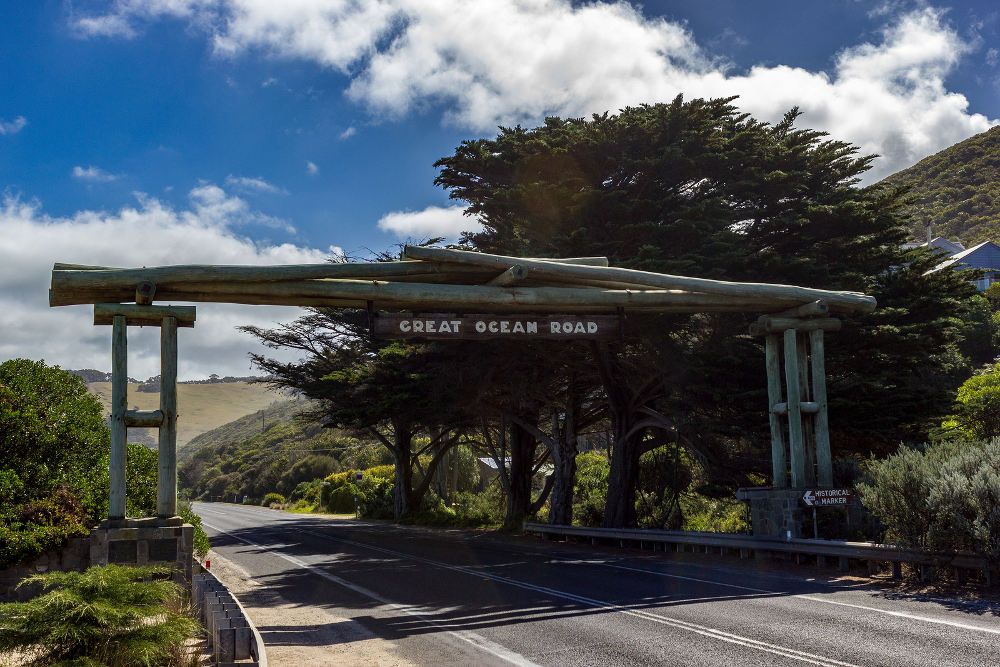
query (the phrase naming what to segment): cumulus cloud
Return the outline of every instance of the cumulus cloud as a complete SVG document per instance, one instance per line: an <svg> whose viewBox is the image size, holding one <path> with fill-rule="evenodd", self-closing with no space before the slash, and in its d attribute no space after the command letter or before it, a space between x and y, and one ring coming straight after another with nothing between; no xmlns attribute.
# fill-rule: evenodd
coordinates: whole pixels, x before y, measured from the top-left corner
<svg viewBox="0 0 1000 667"><path fill-rule="evenodd" d="M166 16L184 20L209 34L216 53L232 58L249 51L316 62L348 76L347 95L381 117L391 118L439 104L445 122L480 132L491 132L499 125L539 123L546 115L583 116L643 103L667 101L681 93L688 97L741 95L739 106L763 120L776 121L792 106L802 107L805 124L861 146L863 152L884 155L869 180L906 166L935 151L988 128L996 121L969 111L966 97L946 89L945 78L971 48L947 22L944 12L925 5L906 12L895 2L880 3L876 17L887 22L879 41L851 46L835 55L832 71L809 71L790 64L756 66L740 73L702 48L684 24L647 16L629 2L572 3L568 0L479 0L456 11L451 0L380 0L369 2L316 3L311 0L289 0L279 4L257 0L117 0L109 13L77 20L77 28L90 35L133 35L147 22Z"/></svg>
<svg viewBox="0 0 1000 667"><path fill-rule="evenodd" d="M11 135L17 133L27 125L27 121L23 116L19 116L11 121L5 121L0 118L0 135Z"/></svg>
<svg viewBox="0 0 1000 667"><path fill-rule="evenodd" d="M241 177L230 175L226 177L226 184L234 188L243 192L275 194L288 194L287 190L276 186L259 177Z"/></svg>
<svg viewBox="0 0 1000 667"><path fill-rule="evenodd" d="M46 216L40 204L9 197L0 204L0 281L0 359L19 357L42 359L69 368L110 369L110 328L93 326L91 306L48 307L47 287L52 264L58 262L126 267L178 264L288 264L325 262L329 256L342 254L338 247L321 250L287 243L265 244L252 241L233 230L245 211L244 205L215 186L203 185L190 192L190 206L179 210L153 198L141 196L138 205L114 212L82 211L68 217ZM248 352L263 350L248 336L235 331L235 325L250 324L267 327L296 318L301 309L199 303L196 327L179 333L181 379L202 378L213 372L222 375L249 375ZM129 374L136 378L159 374L159 340L154 330L129 328Z"/></svg>
<svg viewBox="0 0 1000 667"><path fill-rule="evenodd" d="M429 206L421 211L399 211L386 214L378 222L379 229L393 233L398 238L404 239L438 237L444 237L448 239L457 239L462 231L480 231L483 227L473 219L463 214L464 207L456 205L447 207Z"/></svg>
<svg viewBox="0 0 1000 667"><path fill-rule="evenodd" d="M93 166L84 167L78 166L74 166L71 172L72 177L78 180L96 183L110 182L118 179L117 175L109 173L97 167Z"/></svg>

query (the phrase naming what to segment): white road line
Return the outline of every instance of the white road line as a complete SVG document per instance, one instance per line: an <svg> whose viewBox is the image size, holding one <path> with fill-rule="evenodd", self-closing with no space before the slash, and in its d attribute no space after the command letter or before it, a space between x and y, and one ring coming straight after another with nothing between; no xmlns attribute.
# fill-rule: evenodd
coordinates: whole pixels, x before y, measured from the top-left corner
<svg viewBox="0 0 1000 667"><path fill-rule="evenodd" d="M254 547L262 552L272 554L311 572L323 578L378 602L395 610L415 617L448 633L453 636L512 664L524 667L541 667L523 656L474 632L465 630L461 631L451 630L416 610L413 606L393 602L373 591L331 574L300 559L266 547L209 524L203 521L203 525Z"/></svg>
<svg viewBox="0 0 1000 667"><path fill-rule="evenodd" d="M691 632L696 634L816 665L842 667L855 667L854 665L827 657L765 642L675 618L640 610L631 609L616 604L546 587L536 585L482 571L435 561L426 558L312 531L301 529L293 529L306 534L420 562L437 567L478 577L487 578L494 581L599 608L613 611L655 622Z"/></svg>
<svg viewBox="0 0 1000 667"><path fill-rule="evenodd" d="M949 626L961 629L1000 635L1000 629L978 626L951 620L934 618L903 612L876 608L858 604L836 601L812 595L782 592L680 575L666 573L654 570L612 564L602 561L578 561L606 567L649 574L661 577L690 581L747 591L794 598L827 604L852 608L918 621Z"/></svg>

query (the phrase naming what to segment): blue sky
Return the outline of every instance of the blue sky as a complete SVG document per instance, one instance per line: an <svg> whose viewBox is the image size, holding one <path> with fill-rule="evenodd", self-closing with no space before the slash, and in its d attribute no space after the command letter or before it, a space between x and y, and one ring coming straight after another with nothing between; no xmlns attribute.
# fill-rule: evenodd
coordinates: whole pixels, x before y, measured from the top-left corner
<svg viewBox="0 0 1000 667"><path fill-rule="evenodd" d="M108 332L90 326L86 307L46 308L47 273L55 261L126 266L184 263L285 263L321 261L335 252L358 256L433 234L453 235L473 224L433 181L435 160L451 153L463 139L491 135L498 124L536 124L547 115L578 116L673 98L741 94L740 106L772 122L794 104L805 112L801 122L882 155L868 180L874 181L1000 121L1000 11L987 2L744 2L569 3L563 0L481 0L459 3L441 0L317 1L301 0L41 0L27 3L5 0L0 23L0 191L0 359L26 355L71 367L108 367ZM183 333L181 377L249 373L246 354L254 344L232 329L238 323L265 324L293 319L297 310L203 305L196 330ZM157 373L152 337L145 331L132 347L131 375L143 377Z"/></svg>

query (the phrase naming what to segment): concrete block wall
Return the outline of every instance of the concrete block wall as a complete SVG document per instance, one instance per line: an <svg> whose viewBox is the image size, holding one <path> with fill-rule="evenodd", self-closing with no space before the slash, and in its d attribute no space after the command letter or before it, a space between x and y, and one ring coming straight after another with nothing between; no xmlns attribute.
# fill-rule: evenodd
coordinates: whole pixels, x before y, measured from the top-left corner
<svg viewBox="0 0 1000 667"><path fill-rule="evenodd" d="M25 601L39 594L42 590L37 586L25 586L18 590L17 585L26 577L51 571L83 571L90 567L90 539L86 537L71 537L66 547L60 550L52 550L43 554L36 559L28 563L16 565L0 571L0 602Z"/></svg>

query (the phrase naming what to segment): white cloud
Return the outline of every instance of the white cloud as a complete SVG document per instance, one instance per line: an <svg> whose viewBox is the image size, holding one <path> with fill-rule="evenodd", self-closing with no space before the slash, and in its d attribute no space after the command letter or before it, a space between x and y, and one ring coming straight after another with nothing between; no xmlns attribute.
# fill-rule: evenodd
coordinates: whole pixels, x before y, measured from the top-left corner
<svg viewBox="0 0 1000 667"><path fill-rule="evenodd" d="M357 131L355 127L351 126L347 128L338 135L339 139L344 140L351 137L355 135Z"/></svg>
<svg viewBox="0 0 1000 667"><path fill-rule="evenodd" d="M310 175L315 175L319 173L319 167L314 163L308 160L306 164L307 173Z"/></svg>
<svg viewBox="0 0 1000 667"><path fill-rule="evenodd" d="M801 123L859 145L863 152L883 155L869 180L902 168L935 151L988 128L996 122L969 110L966 96L946 89L945 78L972 47L948 24L942 11L924 5L905 13L896 2L883 2L873 15L889 21L878 42L852 46L832 55L835 65L831 72L811 71L790 65L758 66L739 73L704 50L684 24L645 16L630 3L572 3L568 0L477 0L456 11L452 0L377 0L362 3L297 0L275 3L264 0L117 0L110 13L76 22L84 33L131 35L144 23L165 15L182 19L210 34L216 54L232 57L251 51L277 57L305 59L335 69L351 79L346 94L381 117L392 118L434 105L442 105L444 121L479 132L492 132L498 125L535 124L548 115L581 116L647 103L672 100L679 92L689 97L742 95L738 105L763 120L776 121L793 105L805 112Z"/></svg>
<svg viewBox="0 0 1000 667"><path fill-rule="evenodd" d="M202 186L191 191L191 207L177 210L155 199L142 196L138 206L124 208L116 212L81 211L69 217L47 217L38 203L6 198L0 208L0 306L0 359L23 357L45 360L68 368L110 369L110 329L93 325L91 306L48 307L47 288L53 262L129 267L180 264L288 264L321 262L342 252L334 246L325 251L286 243L262 245L236 233L232 227L246 212L244 205L215 186ZM183 329L180 334L181 379L205 377L210 373L244 375L249 373L248 351L262 351L252 338L233 329L240 323L267 327L296 318L302 310L290 308L199 303L195 329ZM129 329L129 375L142 378L159 374L158 336L150 329Z"/></svg>
<svg viewBox="0 0 1000 667"><path fill-rule="evenodd" d="M275 194L288 194L287 190L278 187L268 182L264 179L260 177L240 177L229 175L226 179L226 184L243 192Z"/></svg>
<svg viewBox="0 0 1000 667"><path fill-rule="evenodd" d="M95 183L104 182L110 182L118 179L117 175L106 172L99 168L94 166L83 167L79 166L74 166L71 172L72 177L79 180Z"/></svg>
<svg viewBox="0 0 1000 667"><path fill-rule="evenodd" d="M16 134L27 125L26 119L22 116L18 116L12 121L5 121L0 118L0 136L7 135Z"/></svg>
<svg viewBox="0 0 1000 667"><path fill-rule="evenodd" d="M403 211L391 212L383 216L378 222L379 229L392 233L398 238L404 239L438 237L457 239L462 231L480 231L483 227L472 218L463 215L464 207L458 205L446 207L431 206L419 211Z"/></svg>

